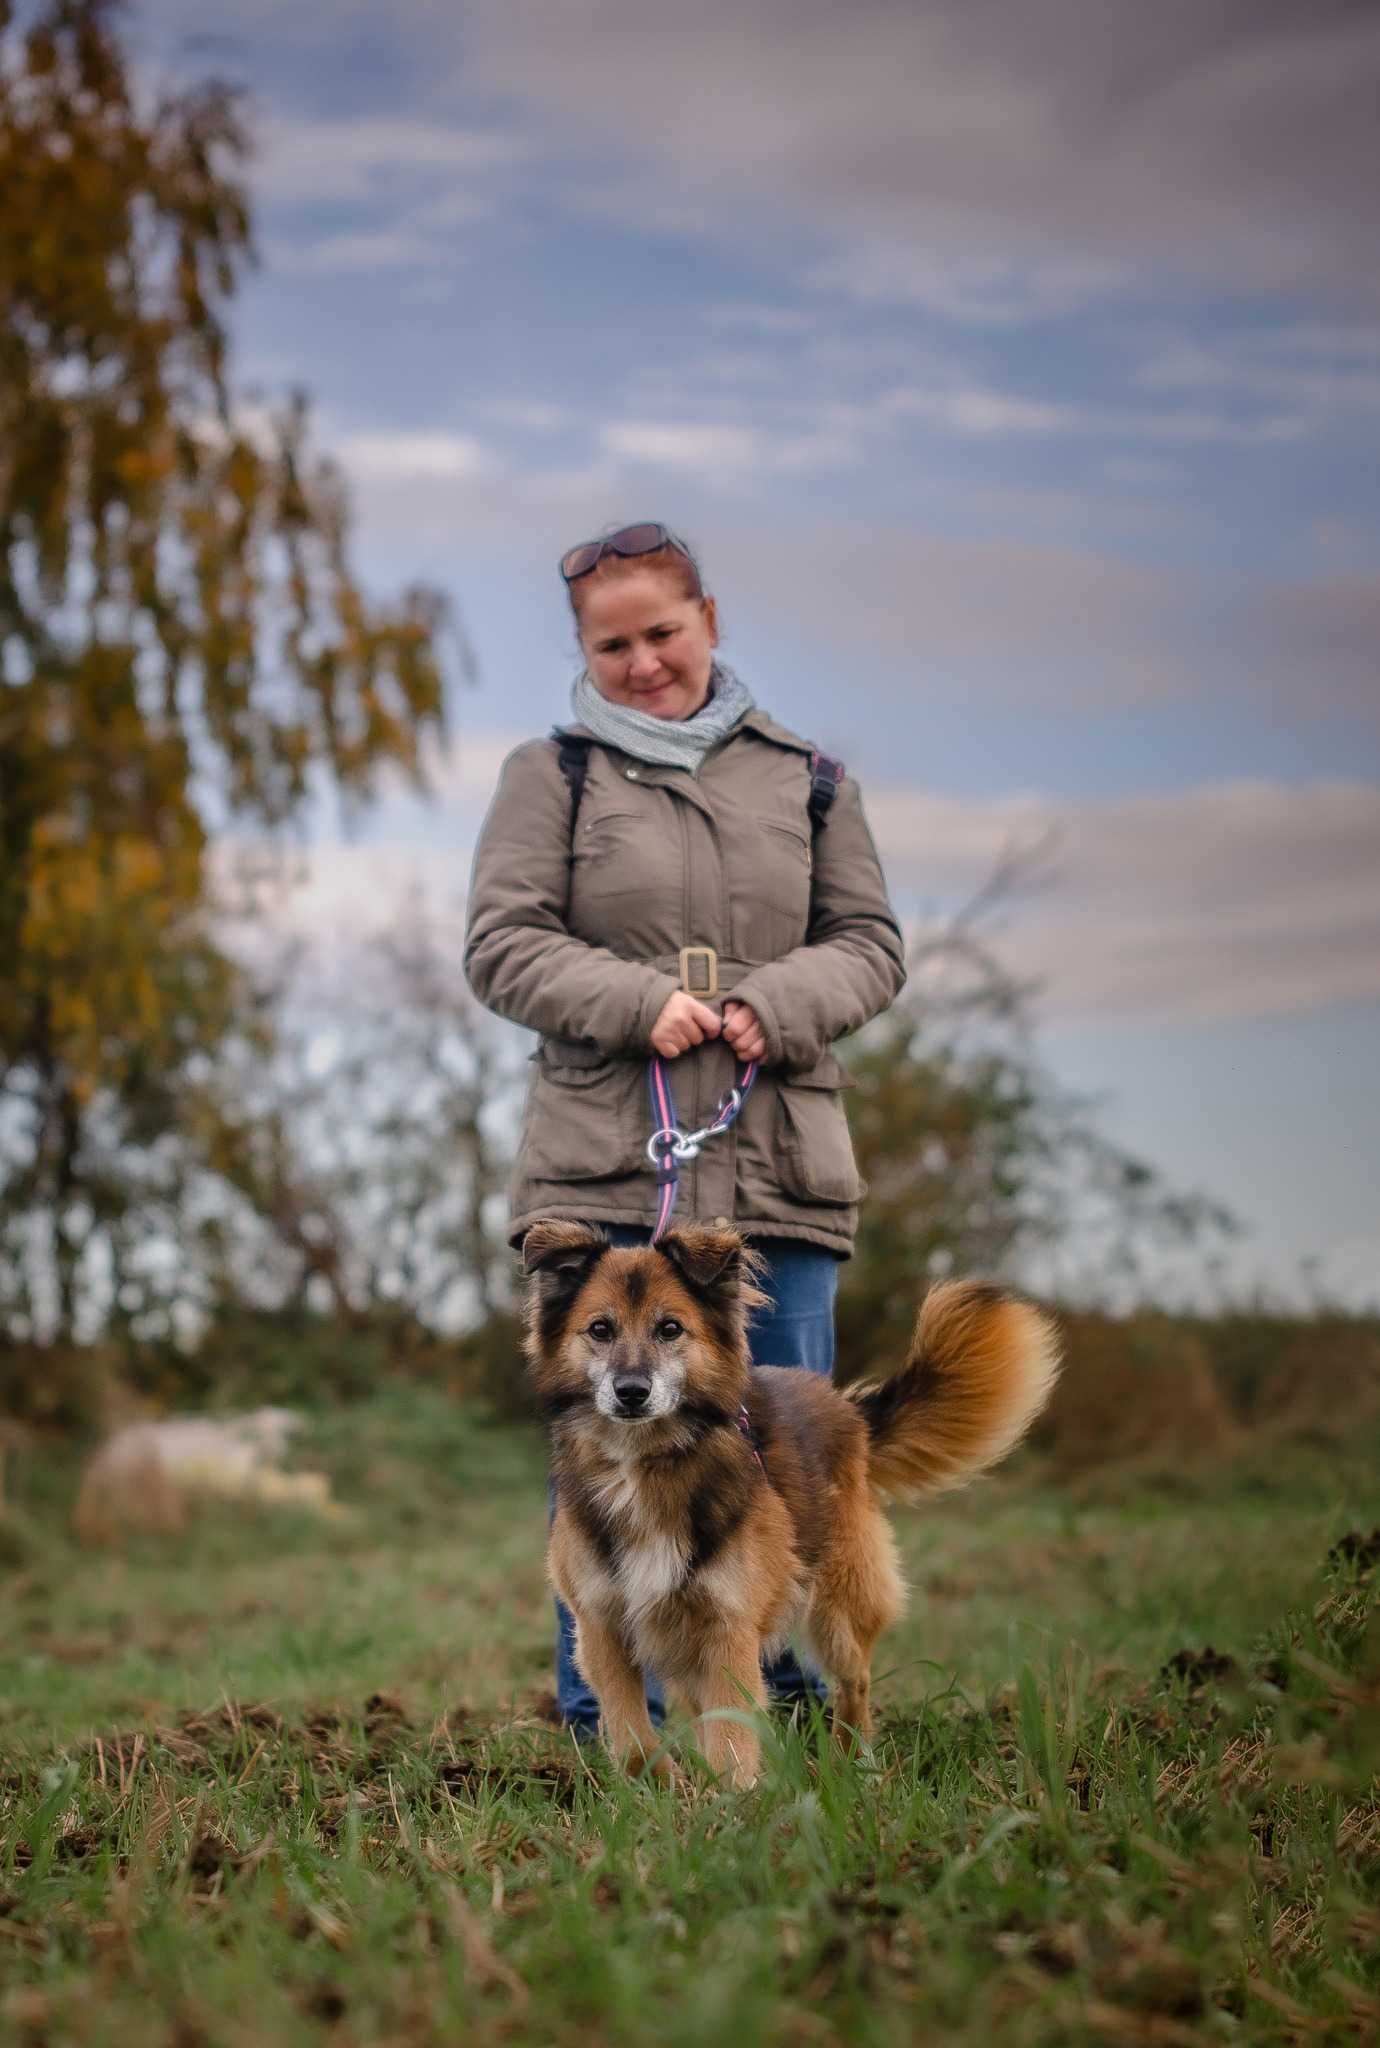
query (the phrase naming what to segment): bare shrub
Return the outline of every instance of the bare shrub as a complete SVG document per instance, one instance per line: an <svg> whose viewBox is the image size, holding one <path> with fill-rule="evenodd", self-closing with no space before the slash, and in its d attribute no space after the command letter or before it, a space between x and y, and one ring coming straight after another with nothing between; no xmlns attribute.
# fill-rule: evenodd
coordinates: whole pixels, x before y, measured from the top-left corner
<svg viewBox="0 0 1380 2048"><path fill-rule="evenodd" d="M1065 1368L1034 1439L1063 1471L1074 1472L1104 1464L1146 1459L1208 1461L1231 1454L1242 1433L1216 1380L1207 1347L1193 1329L1165 1315L1148 1312L1123 1320L1085 1311L1060 1318L1065 1344Z"/></svg>
<svg viewBox="0 0 1380 2048"><path fill-rule="evenodd" d="M1286 1329L1274 1364L1257 1389L1253 1419L1264 1429L1294 1436L1309 1436L1326 1443L1352 1436L1358 1426L1380 1415L1380 1326L1373 1321L1328 1315Z"/></svg>

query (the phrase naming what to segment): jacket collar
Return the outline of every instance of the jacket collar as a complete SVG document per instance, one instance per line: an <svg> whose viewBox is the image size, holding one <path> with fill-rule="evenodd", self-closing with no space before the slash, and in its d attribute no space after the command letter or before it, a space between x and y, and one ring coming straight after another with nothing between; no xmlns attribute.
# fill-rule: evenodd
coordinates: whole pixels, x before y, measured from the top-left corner
<svg viewBox="0 0 1380 2048"><path fill-rule="evenodd" d="M737 730L748 729L776 744L809 757L815 752L810 743L779 723L759 707L754 707L741 721Z"/></svg>

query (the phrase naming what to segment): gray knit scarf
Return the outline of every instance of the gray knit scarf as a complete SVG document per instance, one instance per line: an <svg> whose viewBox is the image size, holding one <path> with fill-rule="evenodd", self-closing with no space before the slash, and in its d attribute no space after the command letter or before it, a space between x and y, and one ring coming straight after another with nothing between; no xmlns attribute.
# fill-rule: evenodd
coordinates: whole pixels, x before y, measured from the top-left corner
<svg viewBox="0 0 1380 2048"><path fill-rule="evenodd" d="M685 720L660 719L603 698L587 672L581 674L572 688L572 708L578 721L603 742L641 761L683 768L694 778L709 751L724 739L754 705L753 695L726 664L716 662L712 667L710 695L700 710Z"/></svg>

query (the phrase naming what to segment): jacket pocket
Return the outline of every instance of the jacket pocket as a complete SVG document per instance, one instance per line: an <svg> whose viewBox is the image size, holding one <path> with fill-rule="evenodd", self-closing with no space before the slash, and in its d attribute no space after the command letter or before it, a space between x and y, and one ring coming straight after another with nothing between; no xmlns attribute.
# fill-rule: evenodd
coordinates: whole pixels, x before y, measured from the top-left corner
<svg viewBox="0 0 1380 2048"><path fill-rule="evenodd" d="M812 840L806 823L797 825L774 819L759 818L760 861L758 879L759 890L774 907L800 922L802 931L808 918L813 860Z"/></svg>
<svg viewBox="0 0 1380 2048"><path fill-rule="evenodd" d="M574 859L604 860L625 841L638 824L638 814L629 807L610 809L597 812L585 801L577 818L572 837L571 852Z"/></svg>
<svg viewBox="0 0 1380 2048"><path fill-rule="evenodd" d="M777 1131L778 1169L782 1187L797 1200L821 1204L850 1205L859 1201L867 1190L858 1172L840 1089L851 1084L845 1068L830 1054L814 1068L803 1072L782 1071L777 1078Z"/></svg>
<svg viewBox="0 0 1380 2048"><path fill-rule="evenodd" d="M529 1094L517 1171L534 1179L557 1182L590 1181L630 1175L645 1163L644 1144L650 1133L650 1111L644 1107L645 1067L642 1060L615 1058L575 1041L547 1039L534 1057L535 1067Z"/></svg>

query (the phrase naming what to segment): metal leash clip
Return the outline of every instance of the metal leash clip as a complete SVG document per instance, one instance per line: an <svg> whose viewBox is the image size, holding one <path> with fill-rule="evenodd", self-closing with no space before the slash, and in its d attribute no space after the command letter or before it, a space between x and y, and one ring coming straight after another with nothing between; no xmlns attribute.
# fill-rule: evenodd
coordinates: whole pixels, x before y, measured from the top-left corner
<svg viewBox="0 0 1380 2048"><path fill-rule="evenodd" d="M694 1133L683 1133L677 1128L668 1128L655 1131L647 1143L646 1152L653 1166L659 1168L663 1165L662 1154L668 1153L678 1160L689 1161L697 1157L703 1140L709 1133L704 1130Z"/></svg>
<svg viewBox="0 0 1380 2048"><path fill-rule="evenodd" d="M707 1140L720 1134L735 1119L741 1110L746 1091L736 1086L729 1089L720 1100L710 1123L696 1131L687 1133L669 1126L656 1130L646 1144L647 1155L653 1166L660 1168L663 1163L661 1155L668 1152L680 1161L690 1161L696 1158Z"/></svg>
<svg viewBox="0 0 1380 2048"><path fill-rule="evenodd" d="M757 1076L757 1061L747 1063L743 1069L741 1082L730 1087L718 1102L712 1122L689 1134L680 1130L664 1061L655 1054L647 1067L654 1110L660 1120L645 1147L660 1191L652 1240L655 1244L667 1227L675 1200L680 1165L696 1160L705 1142L725 1132L738 1116Z"/></svg>

